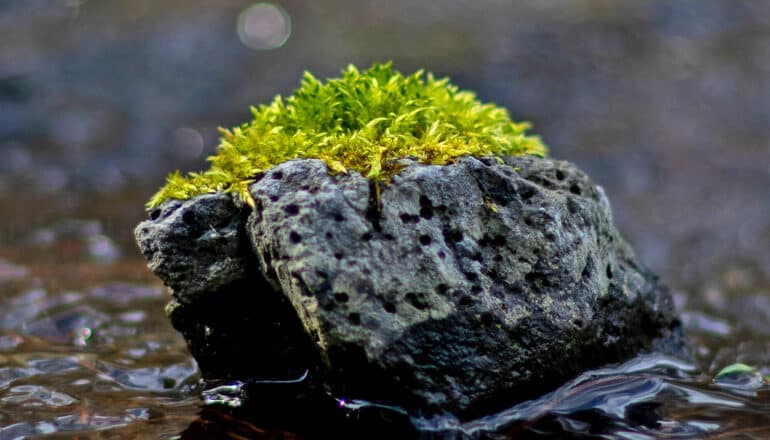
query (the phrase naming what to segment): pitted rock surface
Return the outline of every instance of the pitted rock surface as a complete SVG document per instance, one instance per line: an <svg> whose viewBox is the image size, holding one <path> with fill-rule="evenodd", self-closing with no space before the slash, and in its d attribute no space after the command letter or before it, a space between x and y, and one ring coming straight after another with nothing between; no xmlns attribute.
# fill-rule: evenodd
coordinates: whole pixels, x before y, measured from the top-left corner
<svg viewBox="0 0 770 440"><path fill-rule="evenodd" d="M400 172L387 184L376 185L357 173L331 175L319 160L293 160L270 169L250 187L254 210L222 193L166 203L135 229L136 238L152 270L171 288L174 298L167 309L173 324L183 334L206 379L286 379L310 370L308 386L322 394L394 404L428 414L447 410L465 418L487 413L553 388L586 369L625 359L654 346L669 351L682 350L681 331L667 288L638 262L613 225L609 204L602 190L570 163L532 157L462 159L447 166L431 166L403 159Z"/></svg>
<svg viewBox="0 0 770 440"><path fill-rule="evenodd" d="M185 201L172 200L151 212L150 219L140 223L134 231L137 242L142 253L148 261L148 266L176 295L177 300L188 303L209 292L215 291L247 277L253 256L243 229L245 218L245 211L235 203L228 194L209 194Z"/></svg>
<svg viewBox="0 0 770 440"><path fill-rule="evenodd" d="M296 159L274 167L249 188L256 205L246 227L264 277L288 299L329 367L331 388L347 396L388 401L419 408L473 414L552 388L583 370L625 358L650 347L654 339L679 329L668 290L636 258L613 226L609 203L602 190L570 163L531 157L511 157L504 160L463 158L447 166L431 166L403 160L403 169L387 184L376 186L357 173L330 175L322 161Z"/></svg>

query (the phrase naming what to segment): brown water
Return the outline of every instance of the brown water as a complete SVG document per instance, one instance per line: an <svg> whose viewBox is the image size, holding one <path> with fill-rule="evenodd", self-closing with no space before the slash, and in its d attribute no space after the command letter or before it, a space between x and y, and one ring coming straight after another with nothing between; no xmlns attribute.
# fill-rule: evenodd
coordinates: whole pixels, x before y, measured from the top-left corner
<svg viewBox="0 0 770 440"><path fill-rule="evenodd" d="M704 292L711 305L689 308L682 314L696 354L696 363L654 355L640 356L626 363L586 373L549 394L482 419L463 423L449 416L428 419L410 418L396 408L382 408L370 402L338 402L339 419L320 425L316 416L297 412L292 434L277 430L266 419L232 410L240 404L237 389L206 396L208 404L201 400L196 367L180 336L171 328L162 310L168 295L134 250L129 229L143 213L138 195L125 194L123 198L81 196L67 209L89 216L77 219L46 212L53 202L45 199L16 205L34 213L29 224L17 224L11 241L0 249L0 439L35 438L296 438L356 437L356 433L382 434L382 419L397 420L397 430L411 423L423 438L542 438L570 436L577 438L766 438L770 436L770 387L761 374L770 374L767 320L770 302L747 296ZM714 380L719 369L739 361L757 366L760 372Z"/></svg>
<svg viewBox="0 0 770 440"><path fill-rule="evenodd" d="M163 311L167 293L152 277L141 258L123 243L116 243L106 227L110 218L94 219L57 218L47 222L43 212L36 220L48 226L18 225L14 232L17 239L0 249L0 440L39 435L86 438L96 438L96 432L107 432L109 438L168 438L185 429L196 416L198 402L196 365L187 352L184 342L169 325ZM126 224L111 226L121 230Z"/></svg>

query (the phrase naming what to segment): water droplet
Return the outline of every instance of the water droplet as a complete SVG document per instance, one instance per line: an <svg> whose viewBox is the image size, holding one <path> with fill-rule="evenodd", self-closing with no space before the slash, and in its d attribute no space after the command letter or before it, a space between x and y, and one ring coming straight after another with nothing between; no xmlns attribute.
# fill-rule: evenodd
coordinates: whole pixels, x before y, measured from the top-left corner
<svg viewBox="0 0 770 440"><path fill-rule="evenodd" d="M278 5L271 3L256 3L243 10L239 15L237 23L237 30L239 38L244 45L255 50L269 50L278 48L284 45L291 35L291 22L288 13Z"/></svg>
<svg viewBox="0 0 770 440"><path fill-rule="evenodd" d="M77 346L85 346L93 335L93 330L88 327L82 327L76 334L73 343Z"/></svg>

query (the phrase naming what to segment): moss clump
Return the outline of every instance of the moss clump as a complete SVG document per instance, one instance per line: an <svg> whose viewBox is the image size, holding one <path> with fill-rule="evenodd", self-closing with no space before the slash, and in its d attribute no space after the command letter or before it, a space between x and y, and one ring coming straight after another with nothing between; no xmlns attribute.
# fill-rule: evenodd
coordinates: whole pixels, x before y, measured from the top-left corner
<svg viewBox="0 0 770 440"><path fill-rule="evenodd" d="M170 199L186 199L197 195L219 191L235 192L249 203L247 187L255 176L275 165L296 158L316 158L324 161L332 172L339 173L355 170L376 181L386 180L399 170L393 163L395 159L411 157L428 164L445 164L460 156L545 155L546 149L538 137L527 135L528 122L512 122L505 109L478 101L472 92L459 90L446 79L437 79L420 71L406 77L387 64L377 64L362 72L349 65L341 77L322 82L306 72L300 86L289 98L276 97L271 104L252 108L253 120L229 130L223 130L217 154L208 158L212 165L208 171L181 176L178 171L168 176L166 184L147 203L151 209Z"/></svg>

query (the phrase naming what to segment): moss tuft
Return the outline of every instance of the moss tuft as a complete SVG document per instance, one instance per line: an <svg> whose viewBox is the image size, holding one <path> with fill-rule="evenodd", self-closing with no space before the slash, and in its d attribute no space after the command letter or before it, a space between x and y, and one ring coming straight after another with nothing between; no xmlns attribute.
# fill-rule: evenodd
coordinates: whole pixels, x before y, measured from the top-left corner
<svg viewBox="0 0 770 440"><path fill-rule="evenodd" d="M271 104L252 108L253 119L238 127L223 130L217 154L208 158L211 164L209 171L182 176L179 172L171 173L166 184L148 201L148 208L154 208L169 199L185 199L202 194L220 191L238 193L245 201L250 202L247 187L255 176L275 165L296 158L316 158L324 161L332 172L339 173L355 170L376 181L385 181L398 171L393 160L408 157L430 164L446 164L460 156L545 155L546 149L538 137L525 134L530 123L511 121L505 109L478 101L472 92L459 90L446 79L437 79L421 70L407 77L393 70L391 64L377 64L362 72L349 65L341 77L323 82L306 72L299 88L288 98L276 97Z"/></svg>

